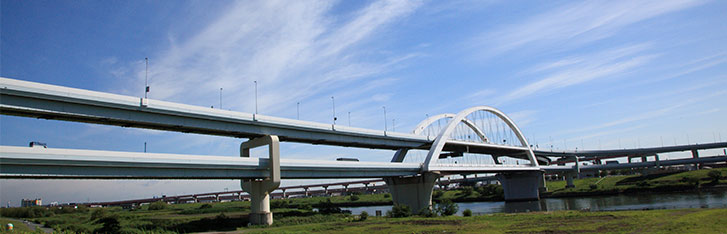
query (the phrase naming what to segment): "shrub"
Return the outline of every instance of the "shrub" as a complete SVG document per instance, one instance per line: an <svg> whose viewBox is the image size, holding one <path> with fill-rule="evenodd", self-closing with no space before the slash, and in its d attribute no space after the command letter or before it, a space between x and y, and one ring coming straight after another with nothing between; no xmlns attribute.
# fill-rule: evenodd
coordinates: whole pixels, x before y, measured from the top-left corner
<svg viewBox="0 0 727 234"><path fill-rule="evenodd" d="M598 186L595 184L591 184L589 185L590 189L597 189Z"/></svg>
<svg viewBox="0 0 727 234"><path fill-rule="evenodd" d="M391 210L387 212L386 216L391 218L406 217L411 216L411 211L409 207L405 205L401 204L394 204L394 205Z"/></svg>
<svg viewBox="0 0 727 234"><path fill-rule="evenodd" d="M288 200L281 199L279 200L275 200L271 201L271 204L272 208L287 208L290 203Z"/></svg>
<svg viewBox="0 0 727 234"><path fill-rule="evenodd" d="M444 191L440 190L435 190L432 195L434 199L435 198L439 198L443 196L444 195Z"/></svg>
<svg viewBox="0 0 727 234"><path fill-rule="evenodd" d="M167 208L167 203L162 201L158 201L151 203L148 208L148 210L162 210Z"/></svg>
<svg viewBox="0 0 727 234"><path fill-rule="evenodd" d="M454 214L457 213L458 209L458 205L455 203L449 200L445 200L440 203L437 204L437 212L438 212L440 216L449 216Z"/></svg>
<svg viewBox="0 0 727 234"><path fill-rule="evenodd" d="M331 202L330 198L328 198L327 201L318 203L317 207L319 208L319 213L323 214L327 214L342 213L342 209L336 205Z"/></svg>
<svg viewBox="0 0 727 234"><path fill-rule="evenodd" d="M365 221L368 217L369 216L367 212L366 211L362 211L359 217L359 221Z"/></svg>
<svg viewBox="0 0 727 234"><path fill-rule="evenodd" d="M707 175L713 180L711 181L717 181L721 178L722 174L721 171L715 170L710 170Z"/></svg>
<svg viewBox="0 0 727 234"><path fill-rule="evenodd" d="M360 199L358 195L351 195L350 198L351 201L356 201Z"/></svg>
<svg viewBox="0 0 727 234"><path fill-rule="evenodd" d="M93 220L100 219L106 216L107 214L106 209L102 208L97 208L99 209L95 209L91 214L90 219Z"/></svg>
<svg viewBox="0 0 727 234"><path fill-rule="evenodd" d="M102 227L101 227L93 232L97 233L119 233L121 226L117 216L109 216L100 219L96 222L102 224Z"/></svg>
<svg viewBox="0 0 727 234"><path fill-rule="evenodd" d="M384 193L384 198L388 198L392 196L388 193L386 193L385 195Z"/></svg>
<svg viewBox="0 0 727 234"><path fill-rule="evenodd" d="M425 217L434 217L438 215L433 211L433 210L428 207L421 209L418 213L418 215Z"/></svg>
<svg viewBox="0 0 727 234"><path fill-rule="evenodd" d="M198 208L201 209L208 209L213 207L212 204L206 203L204 204L203 204Z"/></svg>
<svg viewBox="0 0 727 234"><path fill-rule="evenodd" d="M462 187L460 193L458 195L461 197L467 197L473 194L474 190L473 188L469 186L464 186L466 187Z"/></svg>
<svg viewBox="0 0 727 234"><path fill-rule="evenodd" d="M469 209L465 209L463 212L463 216L467 217L472 216L472 211Z"/></svg>

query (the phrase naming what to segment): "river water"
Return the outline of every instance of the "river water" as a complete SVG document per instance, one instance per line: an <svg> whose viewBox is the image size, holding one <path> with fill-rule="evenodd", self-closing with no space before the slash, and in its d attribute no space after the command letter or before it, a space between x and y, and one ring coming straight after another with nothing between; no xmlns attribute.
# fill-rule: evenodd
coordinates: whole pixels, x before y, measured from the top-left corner
<svg viewBox="0 0 727 234"><path fill-rule="evenodd" d="M539 201L523 202L483 202L457 203L459 206L458 216L466 209L470 209L475 214L508 213L538 211L575 210L607 211L616 210L668 209L691 208L727 208L727 191L723 190L721 191L714 191L675 193L649 194L637 194L581 197L561 198L546 198ZM364 210L370 215L375 215L378 209L384 214L391 209L391 206L370 206L368 207L340 207L345 210L351 210L353 214L359 214Z"/></svg>

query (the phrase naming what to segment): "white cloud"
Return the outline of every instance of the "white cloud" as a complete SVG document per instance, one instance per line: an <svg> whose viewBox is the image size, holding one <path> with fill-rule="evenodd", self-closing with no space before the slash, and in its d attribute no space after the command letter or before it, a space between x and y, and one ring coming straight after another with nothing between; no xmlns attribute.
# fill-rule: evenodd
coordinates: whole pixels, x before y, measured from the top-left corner
<svg viewBox="0 0 727 234"><path fill-rule="evenodd" d="M532 17L514 25L505 25L501 29L485 33L475 38L472 43L477 46L490 45L497 45L488 51L489 54L497 54L523 47L552 44L576 46L588 43L612 36L626 26L665 14L689 8L703 3L703 1L683 0L666 1L662 0L652 1L589 1L570 4Z"/></svg>
<svg viewBox="0 0 727 234"><path fill-rule="evenodd" d="M419 1L377 1L355 11L344 21L329 13L334 5L327 1L237 1L215 21L190 38L170 38L170 48L150 59L150 98L159 99L204 106L210 106L219 103L219 89L223 88L223 108L252 113L254 102L253 80L258 82L258 96L261 113L274 114L302 100L318 95L331 95L337 88L365 79L369 81L375 80L376 76L396 68L397 65L418 55L408 54L385 57L370 54L377 48L359 49L367 40L386 30L388 26L409 15L419 7ZM142 69L137 75L134 84L144 80Z"/></svg>
<svg viewBox="0 0 727 234"><path fill-rule="evenodd" d="M643 55L636 55L649 47L647 44L636 45L610 49L584 56L566 58L558 61L537 65L531 70L541 73L550 73L543 78L520 87L510 92L502 97L498 102L507 102L525 97L591 81L596 79L610 77L622 74L632 69L645 64L657 56L651 54Z"/></svg>

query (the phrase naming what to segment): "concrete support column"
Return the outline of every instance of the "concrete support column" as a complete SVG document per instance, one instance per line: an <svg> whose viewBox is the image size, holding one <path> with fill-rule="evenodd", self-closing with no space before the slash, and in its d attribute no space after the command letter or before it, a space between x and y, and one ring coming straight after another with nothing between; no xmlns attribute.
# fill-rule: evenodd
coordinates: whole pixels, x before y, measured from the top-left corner
<svg viewBox="0 0 727 234"><path fill-rule="evenodd" d="M282 189L282 196L283 198L287 198L286 189Z"/></svg>
<svg viewBox="0 0 727 234"><path fill-rule="evenodd" d="M304 196L307 197L309 196L309 191L308 193L309 188L308 187L304 187Z"/></svg>
<svg viewBox="0 0 727 234"><path fill-rule="evenodd" d="M541 171L530 171L526 172L513 172L496 174L498 179L502 185L504 191L505 201L516 201L539 200L539 196L540 188L544 186L543 181L543 177L544 173Z"/></svg>
<svg viewBox="0 0 727 234"><path fill-rule="evenodd" d="M432 205L432 194L434 185L436 181L440 176L440 174L429 172L418 176L408 177L388 177L384 179L392 196L392 199L395 204L405 205L409 207L414 214L425 209L431 209Z"/></svg>
<svg viewBox="0 0 727 234"><path fill-rule="evenodd" d="M193 199L194 203L198 203L198 199L197 196L193 196Z"/></svg>
<svg viewBox="0 0 727 234"><path fill-rule="evenodd" d="M369 193L369 188L368 190L369 183L363 183L365 187L365 193Z"/></svg>
<svg viewBox="0 0 727 234"><path fill-rule="evenodd" d="M270 210L270 193L279 187L280 183L280 161L279 140L277 136L271 135L253 139L241 144L240 149L241 157L249 157L250 149L261 146L268 145L269 153L269 176L265 178L256 180L242 181L241 186L243 190L249 193L251 201L251 212L249 216L249 222L253 225L271 225L273 222L273 216Z"/></svg>
<svg viewBox="0 0 727 234"><path fill-rule="evenodd" d="M344 193L347 194L349 192L348 188L349 184L345 184L343 185L344 189Z"/></svg>
<svg viewBox="0 0 727 234"><path fill-rule="evenodd" d="M699 158L699 154L698 150L694 149L692 151L692 157L695 159ZM695 163L695 165L694 163L695 169L700 169L702 168L702 164Z"/></svg>
<svg viewBox="0 0 727 234"><path fill-rule="evenodd" d="M573 182L573 177L575 176L571 173L566 173L565 175L567 184L566 187L567 188L575 188L575 186Z"/></svg>
<svg viewBox="0 0 727 234"><path fill-rule="evenodd" d="M322 186L324 189L324 194L327 195L328 195L328 187L330 186Z"/></svg>

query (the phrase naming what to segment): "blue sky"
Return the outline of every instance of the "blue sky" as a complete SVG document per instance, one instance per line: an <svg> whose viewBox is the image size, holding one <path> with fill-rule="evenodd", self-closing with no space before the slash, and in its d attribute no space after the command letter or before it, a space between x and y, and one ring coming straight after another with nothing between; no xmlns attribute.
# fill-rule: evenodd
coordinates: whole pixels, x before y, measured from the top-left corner
<svg viewBox="0 0 727 234"><path fill-rule="evenodd" d="M626 148L727 140L726 113L727 87L727 2L719 1L364 1L2 1L0 74L4 77L135 96L144 96L144 58L149 57L149 98L219 108L222 87L222 109L254 113L254 81L258 81L259 113L296 119L296 103L300 102L300 119L319 122L331 122L331 96L335 97L338 124L349 124L357 127L384 129L383 105L387 109L388 126L407 133L428 114L454 113L474 105L489 105L500 109L513 118L532 143L570 149ZM46 142L50 147L128 151L142 151L146 141L150 152L236 156L241 139L226 138L14 117L0 116L0 140L2 145L25 146L30 141ZM17 205L21 198L43 198L46 202L101 201L144 197L239 189L239 181L68 181L0 180L0 202ZM282 148L284 158L324 159L351 156L373 161L388 161L394 152L304 145L287 143ZM308 183L315 181L287 181L283 184Z"/></svg>

